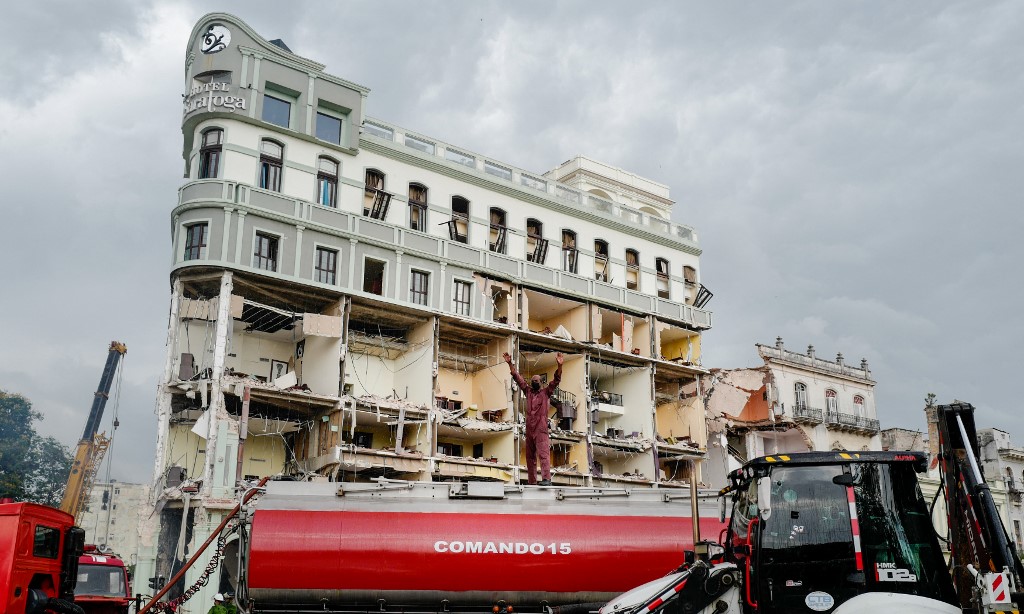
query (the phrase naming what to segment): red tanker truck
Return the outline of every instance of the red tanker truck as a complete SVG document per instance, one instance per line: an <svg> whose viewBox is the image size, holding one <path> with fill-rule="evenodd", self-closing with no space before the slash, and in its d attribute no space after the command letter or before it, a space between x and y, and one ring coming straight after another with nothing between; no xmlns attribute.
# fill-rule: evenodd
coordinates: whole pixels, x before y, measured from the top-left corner
<svg viewBox="0 0 1024 614"><path fill-rule="evenodd" d="M270 482L264 495L243 511L238 545L229 546L221 567L235 590L238 608L255 612L340 611L355 612L414 611L529 612L551 608L591 610L630 588L671 572L682 564L684 551L693 549L693 506L688 491L676 489L611 489L519 486L487 482L424 483L381 480L371 483ZM725 526L719 519L714 492L697 496L709 500L698 507L700 533L715 539Z"/></svg>

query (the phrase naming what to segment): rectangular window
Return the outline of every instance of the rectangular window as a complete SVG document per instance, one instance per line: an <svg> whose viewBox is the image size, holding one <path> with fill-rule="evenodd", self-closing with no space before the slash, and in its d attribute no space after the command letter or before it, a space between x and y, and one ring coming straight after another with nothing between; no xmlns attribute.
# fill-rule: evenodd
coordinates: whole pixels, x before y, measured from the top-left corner
<svg viewBox="0 0 1024 614"><path fill-rule="evenodd" d="M428 304L429 273L413 270L411 274L410 302L425 306Z"/></svg>
<svg viewBox="0 0 1024 614"><path fill-rule="evenodd" d="M58 529L41 525L37 525L35 529L33 551L33 556L51 559L58 559L60 544L60 532Z"/></svg>
<svg viewBox="0 0 1024 614"><path fill-rule="evenodd" d="M218 176L219 166L219 161L221 156L223 137L223 131L219 129L211 129L203 133L200 154L200 162L199 179L215 178Z"/></svg>
<svg viewBox="0 0 1024 614"><path fill-rule="evenodd" d="M278 263L278 238L274 236L261 233L256 234L253 266L256 268L276 272Z"/></svg>
<svg viewBox="0 0 1024 614"><path fill-rule="evenodd" d="M363 291L372 294L379 295L383 295L385 271L385 262L369 258L366 258L364 262Z"/></svg>
<svg viewBox="0 0 1024 614"><path fill-rule="evenodd" d="M314 279L318 282L334 285L336 282L337 262L338 252L327 248L317 247L315 257Z"/></svg>
<svg viewBox="0 0 1024 614"><path fill-rule="evenodd" d="M416 184L410 184L409 189L408 201L409 205L409 228L426 233L427 199L428 191L426 187Z"/></svg>
<svg viewBox="0 0 1024 614"><path fill-rule="evenodd" d="M290 126L290 122L291 102L265 94L264 98L262 114L262 120L272 124L287 128Z"/></svg>
<svg viewBox="0 0 1024 614"><path fill-rule="evenodd" d="M329 142L337 144L341 142L342 121L338 118L318 112L316 116L316 138Z"/></svg>
<svg viewBox="0 0 1024 614"><path fill-rule="evenodd" d="M332 208L337 206L337 186L338 164L327 158L321 157L318 161L318 173L317 177L318 185L318 204Z"/></svg>
<svg viewBox="0 0 1024 614"><path fill-rule="evenodd" d="M207 244L208 223L198 223L186 226L186 234L184 260L195 260L203 258Z"/></svg>
<svg viewBox="0 0 1024 614"><path fill-rule="evenodd" d="M454 312L460 315L469 316L471 313L471 297L472 283L463 281L454 281Z"/></svg>
<svg viewBox="0 0 1024 614"><path fill-rule="evenodd" d="M266 140L261 141L261 150L259 176L259 187L268 190L279 192L281 188L281 179L283 163L283 147L274 141Z"/></svg>

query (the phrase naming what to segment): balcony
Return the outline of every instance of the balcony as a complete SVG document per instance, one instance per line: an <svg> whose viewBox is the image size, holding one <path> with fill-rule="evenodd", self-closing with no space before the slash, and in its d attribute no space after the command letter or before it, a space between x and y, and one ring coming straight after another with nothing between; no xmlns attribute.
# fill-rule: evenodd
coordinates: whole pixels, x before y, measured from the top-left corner
<svg viewBox="0 0 1024 614"><path fill-rule="evenodd" d="M851 414L847 414L829 410L826 414L826 425L830 428L837 430L871 434L876 433L880 430L879 420L867 418Z"/></svg>
<svg viewBox="0 0 1024 614"><path fill-rule="evenodd" d="M821 424L823 421L823 410L819 408L814 408L801 404L797 404L791 411L794 422L805 424Z"/></svg>

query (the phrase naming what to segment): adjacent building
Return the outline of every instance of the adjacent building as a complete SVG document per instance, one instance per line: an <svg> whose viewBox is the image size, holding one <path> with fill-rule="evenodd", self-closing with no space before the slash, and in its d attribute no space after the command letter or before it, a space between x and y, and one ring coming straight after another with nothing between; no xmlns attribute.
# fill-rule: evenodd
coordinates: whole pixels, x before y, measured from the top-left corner
<svg viewBox="0 0 1024 614"><path fill-rule="evenodd" d="M83 507L76 520L77 524L85 531L85 542L99 547L101 551L114 553L122 557L127 566L133 564L140 544L140 527L151 514L153 510L150 500L151 489L149 485L113 481L94 483Z"/></svg>
<svg viewBox="0 0 1024 614"><path fill-rule="evenodd" d="M1018 553L1024 552L1024 448L1012 445L1009 433L995 428L978 429L980 460L986 479L1000 483L1005 493L1005 515L1006 527L1011 539L1016 545Z"/></svg>
<svg viewBox="0 0 1024 614"><path fill-rule="evenodd" d="M831 450L880 450L879 426L874 398L874 384L866 359L857 367L847 365L841 353L832 361L817 357L813 346L808 346L806 353L788 351L780 337L773 346L757 344L758 354L765 364L754 368L713 369L703 381L702 393L706 400L710 444L705 476L712 485L724 485L726 474L751 458L780 453Z"/></svg>
<svg viewBox="0 0 1024 614"><path fill-rule="evenodd" d="M702 333L712 325L695 229L669 220L674 204L665 185L578 155L546 173L523 169L428 134L366 116L370 89L326 73L322 64L295 54L281 41L266 41L233 15L211 14L199 20L186 46L182 128L185 178L171 215L171 292L166 361L159 392L155 495L160 507L144 538L144 576L169 575L184 539L207 535L232 505L238 484L281 473L302 480L481 480L524 483L523 401L501 356L508 351L524 376L553 377L556 351L567 356L550 423L555 484L613 487L680 487L700 478L699 462L706 456L705 408L700 394Z"/></svg>

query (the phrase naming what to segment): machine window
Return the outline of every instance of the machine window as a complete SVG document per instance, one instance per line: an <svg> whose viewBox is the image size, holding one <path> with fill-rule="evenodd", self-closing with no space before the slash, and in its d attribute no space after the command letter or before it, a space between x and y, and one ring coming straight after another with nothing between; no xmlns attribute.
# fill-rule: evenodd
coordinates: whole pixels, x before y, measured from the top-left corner
<svg viewBox="0 0 1024 614"><path fill-rule="evenodd" d="M35 531L33 552L33 556L38 557L52 559L57 559L59 555L60 541L60 532L58 529L41 525L37 525Z"/></svg>

